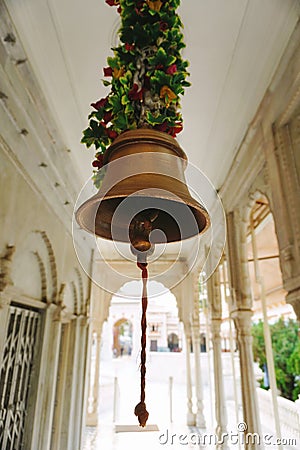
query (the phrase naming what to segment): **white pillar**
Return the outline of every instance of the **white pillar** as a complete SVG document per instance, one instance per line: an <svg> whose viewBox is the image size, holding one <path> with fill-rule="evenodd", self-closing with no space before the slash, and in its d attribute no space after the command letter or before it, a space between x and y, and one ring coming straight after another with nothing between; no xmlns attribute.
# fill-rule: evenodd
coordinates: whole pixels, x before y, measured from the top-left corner
<svg viewBox="0 0 300 450"><path fill-rule="evenodd" d="M222 440L222 434L226 435L227 429L227 415L225 401L224 387L222 365L222 352L221 335L220 333L222 321L222 299L221 295L220 272L218 268L210 278L207 284L208 289L210 321L211 326L213 353L215 402L216 434L220 443ZM227 439L221 448L226 449L227 448Z"/></svg>
<svg viewBox="0 0 300 450"><path fill-rule="evenodd" d="M241 383L243 404L243 419L247 426L246 433L258 433L261 437L261 434L257 396L256 389L256 384L253 363L252 341L251 326L251 318L253 314L251 310L237 310L231 313L236 326L240 360ZM255 444L250 445L245 444L245 450L255 450L261 447Z"/></svg>
<svg viewBox="0 0 300 450"><path fill-rule="evenodd" d="M78 353L77 362L78 360L77 369L77 380L75 390L75 408L76 414L73 415L74 419L73 420L73 445L72 449L80 449L81 437L83 418L83 414L85 414L85 410L83 407L84 392L85 378L85 360L87 356L86 346L87 340L87 321L86 317L82 316L78 318L79 324L79 338Z"/></svg>
<svg viewBox="0 0 300 450"><path fill-rule="evenodd" d="M195 363L195 380L196 402L196 425L201 428L205 428L206 426L204 415L203 392L202 379L201 375L200 352L200 334L199 323L198 323L192 325L192 336L193 348Z"/></svg>
<svg viewBox="0 0 300 450"><path fill-rule="evenodd" d="M186 324L184 328L185 330L186 353L186 374L187 396L187 425L190 426L195 426L196 424L196 418L194 413L193 415L192 404L192 390L191 367L190 355L191 349L191 339L190 330L189 330L187 325Z"/></svg>
<svg viewBox="0 0 300 450"><path fill-rule="evenodd" d="M41 337L43 343L41 349L40 370L38 380L38 385L35 411L33 421L33 429L31 441L31 448L39 448L45 450L50 448L53 421L54 404L55 400L59 352L61 331L61 322L54 320L57 314L57 307L53 304L49 304L46 310L44 324L44 333Z"/></svg>
<svg viewBox="0 0 300 450"><path fill-rule="evenodd" d="M220 328L222 323L221 319L212 319L211 322L212 342L213 348L214 375L215 397L215 413L217 425L216 426L216 434L220 443L222 440L222 434L226 435L227 429L227 415L225 401L224 388L222 368L222 358L221 343ZM220 448L224 449L228 448L226 441Z"/></svg>
<svg viewBox="0 0 300 450"><path fill-rule="evenodd" d="M64 403L66 382L67 372L67 363L68 359L67 357L69 349L70 331L70 324L65 322L62 326L62 330L60 348L60 362L58 370L58 375L59 377L56 392L56 400L53 423L53 430L51 444L51 449L61 449L60 445L62 424L64 413Z"/></svg>
<svg viewBox="0 0 300 450"><path fill-rule="evenodd" d="M97 331L96 337L95 360L95 367L93 376L90 379L90 386L92 397L92 410L87 412L87 426L97 426L98 422L98 407L99 389L100 367L100 352L101 334ZM91 373L92 376L92 370Z"/></svg>
<svg viewBox="0 0 300 450"><path fill-rule="evenodd" d="M271 334L268 319L265 288L264 283L264 279L260 271L257 246L253 218L252 213L250 219L251 238L253 255L254 263L255 275L256 281L259 287L260 293L260 297L262 306L263 314L263 324L266 355L268 372L269 376L272 399L274 415L275 429L278 442L282 442L278 403L277 394L278 396L276 377L274 359L272 344ZM282 445L278 444L277 448L282 450Z"/></svg>
<svg viewBox="0 0 300 450"><path fill-rule="evenodd" d="M246 433L261 434L259 414L254 371L252 345L251 323L252 311L252 301L248 268L247 243L247 228L248 222L242 220L243 216L238 210L227 213L227 248L229 267L231 294L231 317L234 321L237 332L237 336L239 352L243 409L243 419L247 425ZM251 446L245 446L246 450L256 450L260 445L254 444Z"/></svg>
<svg viewBox="0 0 300 450"><path fill-rule="evenodd" d="M83 388L82 411L81 434L80 439L80 446L79 448L83 447L84 430L85 430L87 418L88 399L89 393L89 382L90 380L91 358L92 336L91 323L90 319L87 314L85 318L86 322L86 335L85 350L84 355L85 353L85 359L83 379L82 384L83 382Z"/></svg>
<svg viewBox="0 0 300 450"><path fill-rule="evenodd" d="M61 433L61 447L67 450L71 450L75 449L74 445L75 431L75 422L80 411L76 411L76 403L78 375L78 367L80 335L80 317L76 317L71 320L70 327L70 336L68 353L67 358L67 372L64 397L64 412Z"/></svg>

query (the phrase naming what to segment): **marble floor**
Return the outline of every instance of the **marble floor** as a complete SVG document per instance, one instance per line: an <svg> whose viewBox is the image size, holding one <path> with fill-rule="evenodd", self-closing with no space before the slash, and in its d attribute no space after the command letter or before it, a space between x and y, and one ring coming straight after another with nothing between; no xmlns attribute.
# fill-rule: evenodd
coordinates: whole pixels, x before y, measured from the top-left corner
<svg viewBox="0 0 300 450"><path fill-rule="evenodd" d="M135 450L152 450L168 448L175 450L185 448L202 448L199 444L200 430L186 426L186 385L184 376L180 373L184 365L184 356L174 355L175 366L171 368L174 372L172 391L172 408L170 404L170 379L168 373L161 373L159 367L151 367L151 360L149 365L146 389L146 402L149 413L148 425L143 429L138 427L137 420L133 412L135 405L139 400L139 371L138 363L132 358L126 356L101 363L100 389L99 422L98 427L86 427L83 450L96 450L100 449L111 450L130 449ZM211 401L209 390L204 389L204 411L207 428L206 433L210 429L213 436L213 430L210 407ZM117 413L115 422L113 421L114 401L114 380L116 376L118 380Z"/></svg>
<svg viewBox="0 0 300 450"><path fill-rule="evenodd" d="M133 357L124 356L124 357L101 362L99 418L97 427L87 427L85 431L82 450L160 450L167 449L171 450L188 449L215 449L214 421L211 407L214 403L207 371L203 384L203 399L206 430L186 426L186 414L187 410L184 355L169 356L159 355L153 359L149 358L148 365L146 391L146 401L149 417L147 426L143 429L139 427L133 412L135 406L139 401L139 362ZM239 419L237 419L235 405L230 393L230 382L228 381L225 385L227 399L226 404L228 419L228 429L229 434L227 450L243 450L242 441L241 422L242 412L240 406L238 410ZM173 374L172 401L172 408L170 404L170 374ZM118 381L117 386L116 404L114 409L114 395L115 377ZM294 450L300 446L292 447L284 446L282 450ZM267 424L263 424L263 432L271 432L267 428ZM272 449L278 447L273 445Z"/></svg>

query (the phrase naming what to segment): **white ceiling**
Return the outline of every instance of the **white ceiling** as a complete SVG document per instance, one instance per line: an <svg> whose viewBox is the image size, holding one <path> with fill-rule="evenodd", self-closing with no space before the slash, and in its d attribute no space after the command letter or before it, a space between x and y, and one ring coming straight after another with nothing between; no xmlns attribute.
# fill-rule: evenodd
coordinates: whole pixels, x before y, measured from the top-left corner
<svg viewBox="0 0 300 450"><path fill-rule="evenodd" d="M184 55L190 62L192 87L188 89L182 103L185 128L179 139L191 162L203 170L217 188L221 186L244 134L256 111L298 19L299 5L298 0L197 0L191 1L183 0L179 12L185 26L184 31L187 47ZM60 131L84 179L90 177L92 152L87 150L80 144L81 134L86 125L91 102L103 97L106 92L100 81L102 77L102 67L106 65L106 58L111 55L110 47L116 43L116 31L118 24L118 14L102 0L5 0L26 52L56 120Z"/></svg>

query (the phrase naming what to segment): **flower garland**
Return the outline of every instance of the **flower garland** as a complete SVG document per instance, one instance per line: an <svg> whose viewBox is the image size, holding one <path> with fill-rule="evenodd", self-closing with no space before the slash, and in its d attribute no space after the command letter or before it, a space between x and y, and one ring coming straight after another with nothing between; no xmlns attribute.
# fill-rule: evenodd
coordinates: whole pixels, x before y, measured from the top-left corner
<svg viewBox="0 0 300 450"><path fill-rule="evenodd" d="M183 129L179 97L184 94L184 88L191 84L186 80L188 74L187 70L188 62L183 60L180 53L185 46L181 32L182 24L176 11L181 0L105 0L109 6L116 6L121 18L121 25L119 31L120 45L112 49L115 55L107 59L108 66L103 69L104 77L103 84L111 89L107 96L91 104L94 109L89 116L89 126L83 133L82 143L89 147L95 144L96 152L95 159L92 164L95 169L94 174L94 184L99 187L103 174L99 170L103 165L103 155L116 137L124 131L139 128L151 128L167 133L174 137Z"/></svg>

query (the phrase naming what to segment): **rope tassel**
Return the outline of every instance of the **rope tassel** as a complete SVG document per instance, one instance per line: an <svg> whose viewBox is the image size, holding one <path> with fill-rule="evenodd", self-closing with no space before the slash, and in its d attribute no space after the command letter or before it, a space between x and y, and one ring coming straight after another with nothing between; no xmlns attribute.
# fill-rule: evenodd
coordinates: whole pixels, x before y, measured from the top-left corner
<svg viewBox="0 0 300 450"><path fill-rule="evenodd" d="M145 427L149 414L146 409L145 398L145 388L146 366L146 331L147 325L146 314L148 301L147 296L147 284L148 276L147 263L143 263L137 262L137 265L142 271L143 288L142 295L142 307L141 330L142 332L141 339L141 387L140 402L136 406L134 412L138 419L141 427Z"/></svg>

